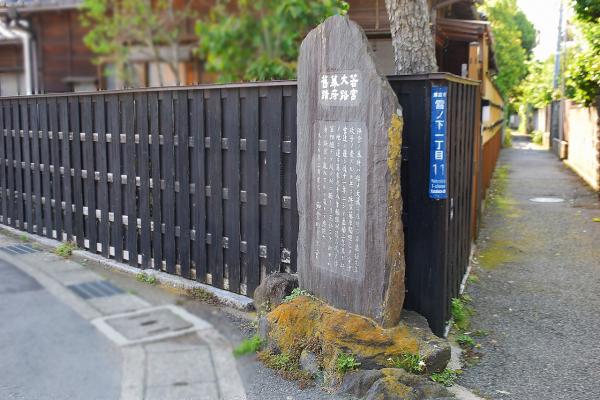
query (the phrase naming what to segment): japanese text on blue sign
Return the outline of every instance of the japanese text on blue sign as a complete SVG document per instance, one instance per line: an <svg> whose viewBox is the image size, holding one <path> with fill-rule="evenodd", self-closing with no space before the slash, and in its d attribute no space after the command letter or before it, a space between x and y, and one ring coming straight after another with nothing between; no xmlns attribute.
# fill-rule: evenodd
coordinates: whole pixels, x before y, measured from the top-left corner
<svg viewBox="0 0 600 400"><path fill-rule="evenodd" d="M448 88L444 86L433 86L431 90L431 120L430 163L429 197L433 199L443 199L447 198L447 181L446 177L447 171L446 139L447 103L447 96Z"/></svg>

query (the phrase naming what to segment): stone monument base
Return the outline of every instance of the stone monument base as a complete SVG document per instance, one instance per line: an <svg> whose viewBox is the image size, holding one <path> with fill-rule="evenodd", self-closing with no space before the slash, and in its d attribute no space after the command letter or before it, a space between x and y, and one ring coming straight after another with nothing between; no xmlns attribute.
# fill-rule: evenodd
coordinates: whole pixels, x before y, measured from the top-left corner
<svg viewBox="0 0 600 400"><path fill-rule="evenodd" d="M422 367L421 373L431 373L443 371L450 358L450 347L447 341L432 334L424 318L414 313L406 312L398 326L385 329L369 318L334 308L320 300L309 296L300 296L290 301L283 303L259 320L259 333L266 348L265 352L274 355L285 355L286 359L296 363L301 368L315 376L323 377L326 385L333 386L339 384L343 377L339 365L340 354L351 357L355 365L350 369L376 370L398 366L398 361L408 356L418 356Z"/></svg>

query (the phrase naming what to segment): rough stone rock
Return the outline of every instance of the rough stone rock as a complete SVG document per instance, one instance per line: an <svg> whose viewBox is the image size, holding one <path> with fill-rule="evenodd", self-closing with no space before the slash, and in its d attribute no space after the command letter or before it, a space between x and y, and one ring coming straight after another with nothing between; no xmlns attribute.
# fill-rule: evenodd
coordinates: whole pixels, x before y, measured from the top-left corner
<svg viewBox="0 0 600 400"><path fill-rule="evenodd" d="M352 395L361 398L365 397L367 393L376 381L383 377L383 373L379 370L361 370L357 371L351 372L345 375L341 384L337 391L340 394Z"/></svg>
<svg viewBox="0 0 600 400"><path fill-rule="evenodd" d="M298 287L298 279L297 275L285 273L274 273L267 276L255 290L254 293L254 301L257 311L262 312L267 312L281 304L283 300L286 296L290 295L293 290Z"/></svg>
<svg viewBox="0 0 600 400"><path fill-rule="evenodd" d="M299 219L298 262L300 286L336 307L371 318L383 327L393 327L398 323L404 300L404 279L405 271L400 172L403 122L398 100L387 80L376 68L366 36L360 26L343 16L332 16L310 32L301 44L298 68L298 109L297 184Z"/></svg>
<svg viewBox="0 0 600 400"><path fill-rule="evenodd" d="M320 348L323 362L321 366L324 370L335 371L335 361L340 352L350 353L356 356L359 361L366 363L360 366L367 369L372 364L376 368L391 366L388 358L408 353L417 354L419 350L419 343L407 326L400 325L393 328L385 329L369 318L334 308L315 298L306 296L301 296L291 301L280 305L266 316L269 324L268 339L269 346L273 341L282 353L293 354L299 354L309 343Z"/></svg>
<svg viewBox="0 0 600 400"><path fill-rule="evenodd" d="M379 400L404 400L408 399L415 400L435 399L439 400L453 398L454 396L446 389L442 386L429 380L427 376L411 374L401 369L391 368L387 368L379 370L363 370L347 374L344 378L337 392L340 394L346 394L355 396L360 399Z"/></svg>
<svg viewBox="0 0 600 400"><path fill-rule="evenodd" d="M266 316L261 316L258 320L257 333L261 339L264 346L267 351L272 354L279 354L281 351L276 341L270 338L271 326L270 322Z"/></svg>
<svg viewBox="0 0 600 400"><path fill-rule="evenodd" d="M431 373L444 371L451 358L451 347L448 341L433 334L425 317L413 311L404 310L401 319L401 323L409 328L413 334L417 339L419 343L419 355L426 364L427 371Z"/></svg>
<svg viewBox="0 0 600 400"><path fill-rule="evenodd" d="M299 360L300 365L301 369L309 373L313 377L318 375L320 371L320 367L318 358L317 358L316 354L308 350L304 349L301 353Z"/></svg>
<svg viewBox="0 0 600 400"><path fill-rule="evenodd" d="M365 396L365 400L434 400L451 399L455 396L441 385L431 381L427 376L411 374L401 369L391 368L381 369L382 377L373 384Z"/></svg>

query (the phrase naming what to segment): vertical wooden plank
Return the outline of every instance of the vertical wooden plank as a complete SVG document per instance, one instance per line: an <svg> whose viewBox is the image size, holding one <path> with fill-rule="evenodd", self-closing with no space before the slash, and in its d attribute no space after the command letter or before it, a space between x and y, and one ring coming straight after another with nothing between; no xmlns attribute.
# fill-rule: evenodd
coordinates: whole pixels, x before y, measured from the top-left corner
<svg viewBox="0 0 600 400"><path fill-rule="evenodd" d="M228 271L228 290L239 293L241 280L240 259L240 147L240 97L239 89L226 89L221 92L225 95L223 111L223 135L226 139L227 148L224 154L224 185L227 189L228 196L225 201L224 226L224 233L227 238L227 248L225 252L225 261Z"/></svg>
<svg viewBox="0 0 600 400"><path fill-rule="evenodd" d="M157 92L152 92L148 94L148 101L150 121L150 129L152 142L151 149L151 155L152 193L152 208L153 236L152 240L153 256L153 269L161 269L163 257L162 246L162 203L161 178L161 147L159 137L160 133L159 126L159 104Z"/></svg>
<svg viewBox="0 0 600 400"><path fill-rule="evenodd" d="M246 251L242 259L242 269L246 276L247 295L252 296L256 288L260 283L260 276L259 241L260 237L259 210L259 96L257 87L242 89L241 110L241 135L245 142L245 149L242 154L242 160L241 181L242 189L245 193L245 201L242 205L242 239L245 243Z"/></svg>
<svg viewBox="0 0 600 400"><path fill-rule="evenodd" d="M42 235L43 220L42 207L42 203L41 199L42 195L42 172L40 169L41 158L40 157L40 136L39 113L37 100L31 99L29 102L32 136L32 161L34 165L33 172L33 190L35 198L34 206L35 224L35 233L38 235Z"/></svg>
<svg viewBox="0 0 600 400"><path fill-rule="evenodd" d="M122 123L121 127L126 137L124 162L125 175L127 176L127 183L125 187L125 210L128 222L127 226L126 245L128 253L128 261L131 266L138 266L138 259L137 216L137 205L136 196L137 192L136 179L136 152L134 122L134 106L132 94L125 94L120 96Z"/></svg>
<svg viewBox="0 0 600 400"><path fill-rule="evenodd" d="M49 101L49 119L50 129L52 133L51 146L51 161L53 168L51 173L52 185L52 196L54 203L53 209L54 221L54 228L56 232L56 240L63 241L62 218L62 190L60 168L61 164L60 155L60 145L58 121L58 111L56 98L51 98Z"/></svg>
<svg viewBox="0 0 600 400"><path fill-rule="evenodd" d="M85 235L88 240L88 249L95 254L97 251L97 230L96 207L96 194L95 173L94 152L93 129L93 121L92 100L90 96L84 96L80 98L81 100L81 118L82 130L85 135L85 140L82 145L83 157L83 167L86 171L86 177L83 182L84 186L84 203L87 208L87 217L85 217Z"/></svg>
<svg viewBox="0 0 600 400"><path fill-rule="evenodd" d="M4 102L0 99L0 205L0 211L2 219L1 222L4 224L8 224L7 218L7 180L6 176L7 168L6 152L7 132L4 115Z"/></svg>
<svg viewBox="0 0 600 400"><path fill-rule="evenodd" d="M27 225L27 230L29 233L33 233L33 218L32 181L31 158L31 142L29 133L30 131L30 121L28 103L26 99L24 99L19 101L19 106L21 110L21 126L24 132L23 141L23 157L24 169L23 167L24 181L25 209L25 221Z"/></svg>
<svg viewBox="0 0 600 400"><path fill-rule="evenodd" d="M50 161L50 151L48 117L48 98L42 98L39 103L40 119L40 128L42 132L41 141L41 156L43 167L42 175L43 197L43 211L45 231L45 236L52 238L52 218L51 195Z"/></svg>
<svg viewBox="0 0 600 400"><path fill-rule="evenodd" d="M263 119L263 127L267 142L266 165L266 181L268 182L267 193L267 204L264 209L270 220L266 238L267 252L267 273L280 272L281 256L281 150L282 128L282 91L281 87L268 87L267 92L266 105L261 115Z"/></svg>
<svg viewBox="0 0 600 400"><path fill-rule="evenodd" d="M69 97L70 113L70 125L72 133L71 148L72 167L74 172L72 178L74 213L73 218L74 224L73 231L76 238L76 243L80 248L84 248L84 227L83 204L82 159L82 150L80 132L81 134L81 120L80 115L81 111L80 104L80 98L76 96Z"/></svg>
<svg viewBox="0 0 600 400"><path fill-rule="evenodd" d="M150 197L150 188L149 184L150 176L149 170L150 166L149 141L148 118L148 97L146 93L136 93L135 98L136 131L139 136L137 164L140 181L139 196L139 216L141 221L140 232L140 249L142 257L141 264L142 269L150 266L152 237L151 236Z"/></svg>
<svg viewBox="0 0 600 400"><path fill-rule="evenodd" d="M208 232L211 236L208 257L208 264L212 279L212 285L222 288L224 276L222 239L223 235L222 179L222 157L221 140L222 136L221 105L221 95L220 90L216 89L205 92L210 96L206 99L207 103L206 130L209 136L210 144L208 159L208 185L210 188L210 195L208 199Z"/></svg>
<svg viewBox="0 0 600 400"><path fill-rule="evenodd" d="M289 143L286 149L282 148L282 161L283 185L282 192L286 199L286 203L282 211L282 232L283 238L282 242L285 250L282 250L282 259L285 259L285 264L287 272L296 272L297 264L297 242L299 225L297 206L296 183L296 134L297 130L296 121L296 110L297 106L296 87L289 86L283 88L283 113L282 117L283 121L283 140Z"/></svg>
<svg viewBox="0 0 600 400"><path fill-rule="evenodd" d="M182 277L190 278L190 192L189 188L190 184L189 163L189 118L188 95L187 91L177 91L175 129L178 140L177 153L177 173L176 178L179 183L179 191L177 195L177 224L179 227L178 254Z"/></svg>
<svg viewBox="0 0 600 400"><path fill-rule="evenodd" d="M19 105L17 100L11 100L12 122L12 126L14 134L13 143L13 152L15 164L15 205L16 209L15 218L17 223L14 226L20 229L24 229L24 215L23 194L22 145L20 119Z"/></svg>
<svg viewBox="0 0 600 400"><path fill-rule="evenodd" d="M174 140L173 131L173 92L165 92L160 93L161 100L160 103L160 131L163 136L162 157L162 176L165 182L163 194L163 206L162 213L165 226L164 235L164 253L166 264L166 269L168 273L175 274L176 260L177 258L175 234L175 188L174 184L175 180Z"/></svg>
<svg viewBox="0 0 600 400"><path fill-rule="evenodd" d="M12 121L11 105L9 100L4 103L4 118L7 129L6 155L7 161L7 191L8 189L7 198L8 207L7 214L8 216L7 221L7 225L15 226L15 217L16 211L14 206L15 186L14 150L13 146L14 136Z"/></svg>
<svg viewBox="0 0 600 400"><path fill-rule="evenodd" d="M72 187L71 164L71 153L69 135L70 137L69 116L69 105L67 97L60 97L58 100L59 118L59 127L62 134L61 146L62 164L64 171L62 179L63 187L63 198L65 203L64 214L64 230L67 241L72 241L73 235L73 198Z"/></svg>
<svg viewBox="0 0 600 400"><path fill-rule="evenodd" d="M205 148L204 143L205 139L204 120L204 91L200 90L193 90L191 98L190 112L191 116L190 129L194 144L191 162L192 178L195 188L192 207L193 213L193 226L195 233L192 255L196 273L196 280L206 283L207 265L206 224L205 158Z"/></svg>
<svg viewBox="0 0 600 400"><path fill-rule="evenodd" d="M109 170L112 175L112 183L110 193L111 195L110 204L113 215L113 220L111 234L111 240L114 251L114 256L117 261L121 262L123 259L123 235L122 212L122 195L121 172L120 120L119 101L118 95L108 95L108 115L107 119L109 123L108 129L111 135L109 163Z"/></svg>
<svg viewBox="0 0 600 400"><path fill-rule="evenodd" d="M97 185L98 197L98 207L100 210L99 235L99 242L101 243L102 255L108 258L110 255L110 224L108 215L109 211L108 172L108 155L109 151L106 139L106 109L105 96L95 96L94 109L94 122L95 130L98 135L98 139L96 145L96 167L99 174L99 180Z"/></svg>

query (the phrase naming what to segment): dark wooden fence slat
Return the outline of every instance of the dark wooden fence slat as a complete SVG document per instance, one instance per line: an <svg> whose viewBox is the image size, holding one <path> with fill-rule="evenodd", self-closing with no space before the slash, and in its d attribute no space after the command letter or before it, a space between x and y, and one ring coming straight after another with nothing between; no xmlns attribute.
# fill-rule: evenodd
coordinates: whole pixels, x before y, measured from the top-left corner
<svg viewBox="0 0 600 400"><path fill-rule="evenodd" d="M206 282L207 266L206 223L205 157L205 149L204 142L205 138L204 121L204 109L205 105L203 91L192 91L190 110L191 117L190 129L194 144L191 162L192 174L192 178L195 188L192 207L193 213L193 225L195 233L192 254L196 275L196 279L201 282Z"/></svg>
<svg viewBox="0 0 600 400"><path fill-rule="evenodd" d="M5 104L4 111L5 122L8 130L6 148L8 163L7 168L8 186L7 184L8 193L7 197L8 207L8 220L10 221L10 225L14 227L15 225L16 212L15 207L15 175L14 160L15 160L13 144L14 140L11 107L10 103L8 100Z"/></svg>
<svg viewBox="0 0 600 400"><path fill-rule="evenodd" d="M177 92L175 119L175 129L178 140L177 153L177 160L176 175L179 182L179 191L177 195L177 225L179 226L178 253L181 276L188 278L190 277L190 242L191 238L190 229L190 190L189 185L190 181L189 164L189 117L188 92L184 91Z"/></svg>
<svg viewBox="0 0 600 400"><path fill-rule="evenodd" d="M82 130L85 135L85 140L82 145L83 149L83 166L87 173L86 179L84 181L85 204L87 207L87 215L85 227L86 236L88 240L89 247L89 251L97 253L97 230L96 207L96 199L95 168L94 157L93 122L92 101L90 96L85 96L81 98L81 116Z"/></svg>
<svg viewBox="0 0 600 400"><path fill-rule="evenodd" d="M223 91L226 95L223 104L224 111L223 135L227 142L227 148L224 154L224 185L227 189L228 196L225 201L224 218L224 234L228 238L225 253L225 262L227 266L229 290L239 294L241 273L240 266L240 148L240 102L238 89L229 89Z"/></svg>
<svg viewBox="0 0 600 400"><path fill-rule="evenodd" d="M22 160L22 149L20 131L21 130L20 123L20 116L18 102L17 100L11 100L12 118L12 125L14 133L13 144L13 151L15 163L15 202L16 212L15 216L17 224L13 226L23 229L24 216L23 193Z"/></svg>
<svg viewBox="0 0 600 400"><path fill-rule="evenodd" d="M23 170L24 178L25 206L25 221L27 225L27 230L29 233L33 233L33 216L32 183L31 156L31 142L29 134L30 128L30 123L28 103L26 99L24 99L19 102L19 106L21 110L21 126L24 132L23 141L23 160L24 166Z"/></svg>
<svg viewBox="0 0 600 400"><path fill-rule="evenodd" d="M146 93L136 93L135 98L136 132L139 136L137 164L140 179L139 200L139 215L141 223L140 228L140 250L142 258L141 263L141 268L147 268L150 266L152 238L151 233L150 200L150 185L149 187L150 174L149 170L151 161L149 151L148 107L148 97Z"/></svg>
<svg viewBox="0 0 600 400"><path fill-rule="evenodd" d="M32 162L34 166L32 174L33 176L33 191L35 199L33 209L34 207L35 225L35 233L38 235L42 235L43 220L42 209L42 203L41 199L42 195L42 173L40 170L41 157L40 159L39 117L38 102L34 99L29 100L29 105L32 136Z"/></svg>
<svg viewBox="0 0 600 400"><path fill-rule="evenodd" d="M118 95L109 95L107 111L108 131L111 135L111 139L109 151L109 172L112 173L112 182L110 190L110 205L113 215L113 221L111 227L111 241L114 252L114 257L119 262L123 260L123 234L122 211L121 157L120 134L120 127L121 119Z"/></svg>
<svg viewBox="0 0 600 400"><path fill-rule="evenodd" d="M99 174L99 178L97 186L97 192L98 208L100 211L100 219L98 232L102 250L102 255L109 258L110 236L110 224L108 215L109 209L108 176L108 150L106 138L106 105L104 96L97 96L94 102L94 123L95 131L98 136L96 146L96 167Z"/></svg>
<svg viewBox="0 0 600 400"><path fill-rule="evenodd" d="M52 220L51 193L50 162L50 147L48 129L48 98L40 99L39 107L40 123L40 128L42 132L41 143L41 157L44 168L42 173L43 195L44 200L43 207L44 224L46 231L46 236L52 239L52 229L53 231Z"/></svg>
<svg viewBox="0 0 600 400"><path fill-rule="evenodd" d="M60 145L58 119L58 111L57 100L56 98L52 98L49 103L49 110L48 114L50 131L52 132L52 136L50 144L51 150L51 163L53 167L53 171L51 172L52 186L52 197L54 204L53 212L54 218L53 227L56 232L56 240L63 241L62 228L63 224L62 213L62 190L60 168L61 164L60 155Z"/></svg>
<svg viewBox="0 0 600 400"><path fill-rule="evenodd" d="M160 133L159 116L159 102L157 92L148 93L148 99L150 122L150 129L152 142L151 149L151 172L153 184L152 191L152 206L153 238L152 242L153 254L153 265L154 269L161 269L163 257L162 244L162 232L161 228L162 220L162 194L160 180L161 182L161 148L159 138Z"/></svg>
<svg viewBox="0 0 600 400"><path fill-rule="evenodd" d="M267 205L264 210L268 216L269 224L266 240L267 250L267 263L268 273L280 272L281 256L281 158L282 124L281 116L282 110L282 89L279 87L267 88L266 106L262 111L265 121L264 129L267 136L266 171L266 179L268 183L267 198Z"/></svg>
<svg viewBox="0 0 600 400"><path fill-rule="evenodd" d="M175 161L174 157L175 151L173 131L173 92L160 92L160 131L163 135L162 158L162 176L165 183L162 200L162 213L165 226L164 233L164 246L163 248L167 272L173 274L176 269L177 254L175 232L175 175Z"/></svg>
<svg viewBox="0 0 600 400"><path fill-rule="evenodd" d="M247 295L252 296L256 288L260 283L261 276L259 253L260 226L259 221L260 216L259 193L259 93L257 88L242 89L241 110L241 134L245 142L245 149L242 154L241 184L246 196L246 200L242 205L241 221L242 231L242 238L246 243L246 250L242 258L242 270L246 277Z"/></svg>
<svg viewBox="0 0 600 400"><path fill-rule="evenodd" d="M62 177L63 197L65 204L63 222L64 220L64 231L67 241L71 241L73 233L73 210L72 212L73 201L71 167L71 156L69 134L70 134L69 117L69 107L68 98L64 97L58 98L59 129L62 134L61 146L62 166L65 169Z"/></svg>
<svg viewBox="0 0 600 400"><path fill-rule="evenodd" d="M84 227L83 204L83 192L82 171L81 138L80 97L74 96L69 98L70 112L70 126L72 135L71 146L70 145L71 153L72 165L74 172L72 178L74 213L73 217L74 225L73 231L76 238L76 242L78 247L84 248Z"/></svg>
<svg viewBox="0 0 600 400"><path fill-rule="evenodd" d="M136 196L137 192L136 179L136 152L134 122L134 106L132 93L120 96L121 106L122 124L121 128L126 138L124 158L124 171L127 178L127 183L125 187L125 211L127 215L128 225L127 224L126 246L128 253L128 263L133 266L138 266L138 248L137 225L137 205Z"/></svg>
<svg viewBox="0 0 600 400"><path fill-rule="evenodd" d="M221 94L219 89L208 91L206 123L206 129L210 142L210 147L208 157L208 184L210 187L210 195L208 199L208 231L211 235L211 242L209 247L208 262L213 285L222 288L224 276L222 239L223 235L222 190L222 152L221 148L222 128L222 117Z"/></svg>
<svg viewBox="0 0 600 400"><path fill-rule="evenodd" d="M7 225L7 191L6 172L7 166L6 155L6 151L5 151L7 139L6 135L7 131L7 126L5 125L4 110L4 102L0 99L0 191L1 189L0 198L0 211L2 218L2 223Z"/></svg>
<svg viewBox="0 0 600 400"><path fill-rule="evenodd" d="M282 211L282 242L286 252L285 258L287 259L286 267L289 272L296 272L297 254L298 220L296 186L296 134L297 130L296 125L296 109L297 105L296 96L296 92L294 88L284 88L283 105L283 140L290 143L289 153L282 153L281 157L284 188L283 195L288 198L288 204Z"/></svg>

